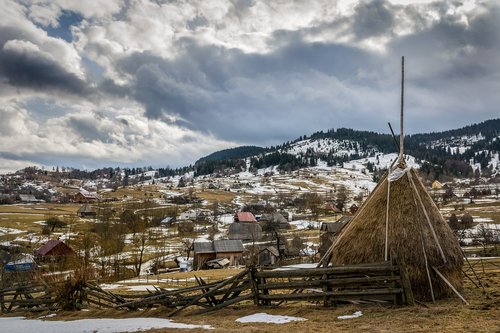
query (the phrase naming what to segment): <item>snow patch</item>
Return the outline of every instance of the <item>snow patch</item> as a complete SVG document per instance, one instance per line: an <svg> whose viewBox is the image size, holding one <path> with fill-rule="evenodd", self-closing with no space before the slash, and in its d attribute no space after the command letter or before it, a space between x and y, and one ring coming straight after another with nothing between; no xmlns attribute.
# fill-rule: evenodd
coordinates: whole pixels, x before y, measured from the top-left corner
<svg viewBox="0 0 500 333"><path fill-rule="evenodd" d="M342 320L349 319L357 318L362 316L363 315L362 311L358 311L354 312L352 315L348 315L338 316L337 318Z"/></svg>
<svg viewBox="0 0 500 333"><path fill-rule="evenodd" d="M0 319L0 325L2 333L38 333L42 331L48 331L52 333L65 333L69 332L76 333L87 333L91 332L100 333L113 333L142 331L154 329L170 328L187 329L214 329L209 325L199 325L176 323L170 320L157 318L137 318L115 319L86 319L70 321L47 321L36 319L26 319L23 317L6 317Z"/></svg>
<svg viewBox="0 0 500 333"><path fill-rule="evenodd" d="M250 315L236 319L236 322L245 323L265 323L282 324L291 322L296 321L304 321L308 319L297 317L277 315L272 315L264 313L255 313L257 314Z"/></svg>

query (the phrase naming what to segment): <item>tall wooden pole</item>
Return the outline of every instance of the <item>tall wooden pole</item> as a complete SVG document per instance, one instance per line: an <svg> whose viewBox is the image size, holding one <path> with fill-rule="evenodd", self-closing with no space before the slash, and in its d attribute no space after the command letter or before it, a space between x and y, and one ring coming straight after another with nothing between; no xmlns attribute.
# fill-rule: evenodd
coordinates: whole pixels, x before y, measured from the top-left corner
<svg viewBox="0 0 500 333"><path fill-rule="evenodd" d="M402 56L401 71L402 74L401 79L401 101L400 122L400 143L399 160L399 164L404 164L404 160L403 155L404 148L403 119L404 99L404 56Z"/></svg>

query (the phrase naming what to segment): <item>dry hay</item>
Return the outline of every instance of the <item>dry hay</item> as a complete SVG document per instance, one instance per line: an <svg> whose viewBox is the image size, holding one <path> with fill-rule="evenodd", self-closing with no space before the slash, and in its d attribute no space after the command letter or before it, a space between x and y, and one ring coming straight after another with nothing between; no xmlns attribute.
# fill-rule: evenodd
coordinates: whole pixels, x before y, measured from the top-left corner
<svg viewBox="0 0 500 333"><path fill-rule="evenodd" d="M432 266L438 269L457 289L461 287L462 277L463 256L457 239L445 221L413 169L408 169L401 178L390 183L388 231L388 253L394 255L396 260L404 260L415 297L421 300L429 300L431 296L424 254L425 249L435 297L440 298L450 295L452 291L433 271ZM357 213L341 233L332 246L332 256L331 260L334 265L367 263L383 261L385 257L385 250L387 194L389 183L386 174ZM421 199L426 212L432 225L432 230L429 225L423 209L418 197L417 191ZM445 263L442 253L446 259Z"/></svg>

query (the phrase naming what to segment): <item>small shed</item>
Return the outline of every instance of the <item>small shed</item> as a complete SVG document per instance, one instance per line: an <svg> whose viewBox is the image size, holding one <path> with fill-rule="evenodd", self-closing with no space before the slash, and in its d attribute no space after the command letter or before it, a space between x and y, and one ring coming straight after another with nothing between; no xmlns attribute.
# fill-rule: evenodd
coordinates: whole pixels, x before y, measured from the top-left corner
<svg viewBox="0 0 500 333"><path fill-rule="evenodd" d="M223 268L229 266L230 262L230 260L226 258L219 258L217 259L213 259L206 262L206 265L208 268L217 269Z"/></svg>
<svg viewBox="0 0 500 333"><path fill-rule="evenodd" d="M84 204L78 209L77 214L78 216L83 218L86 217L95 217L97 214L95 210L89 205L88 204Z"/></svg>
<svg viewBox="0 0 500 333"><path fill-rule="evenodd" d="M258 258L258 264L262 266L272 266L276 264L278 262L279 258L279 251L273 246L268 246L260 250Z"/></svg>
<svg viewBox="0 0 500 333"><path fill-rule="evenodd" d="M75 253L73 249L66 244L60 240L50 240L42 246L37 250L35 251L35 255L39 257L60 257L74 255Z"/></svg>

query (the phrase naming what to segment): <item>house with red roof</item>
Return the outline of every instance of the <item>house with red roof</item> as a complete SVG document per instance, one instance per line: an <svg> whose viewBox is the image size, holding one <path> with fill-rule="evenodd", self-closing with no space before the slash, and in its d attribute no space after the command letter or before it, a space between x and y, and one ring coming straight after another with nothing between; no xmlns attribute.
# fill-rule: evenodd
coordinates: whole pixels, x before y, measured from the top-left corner
<svg viewBox="0 0 500 333"><path fill-rule="evenodd" d="M66 244L60 240L48 240L45 244L35 251L35 255L38 257L59 257L73 255L75 254L74 250Z"/></svg>

